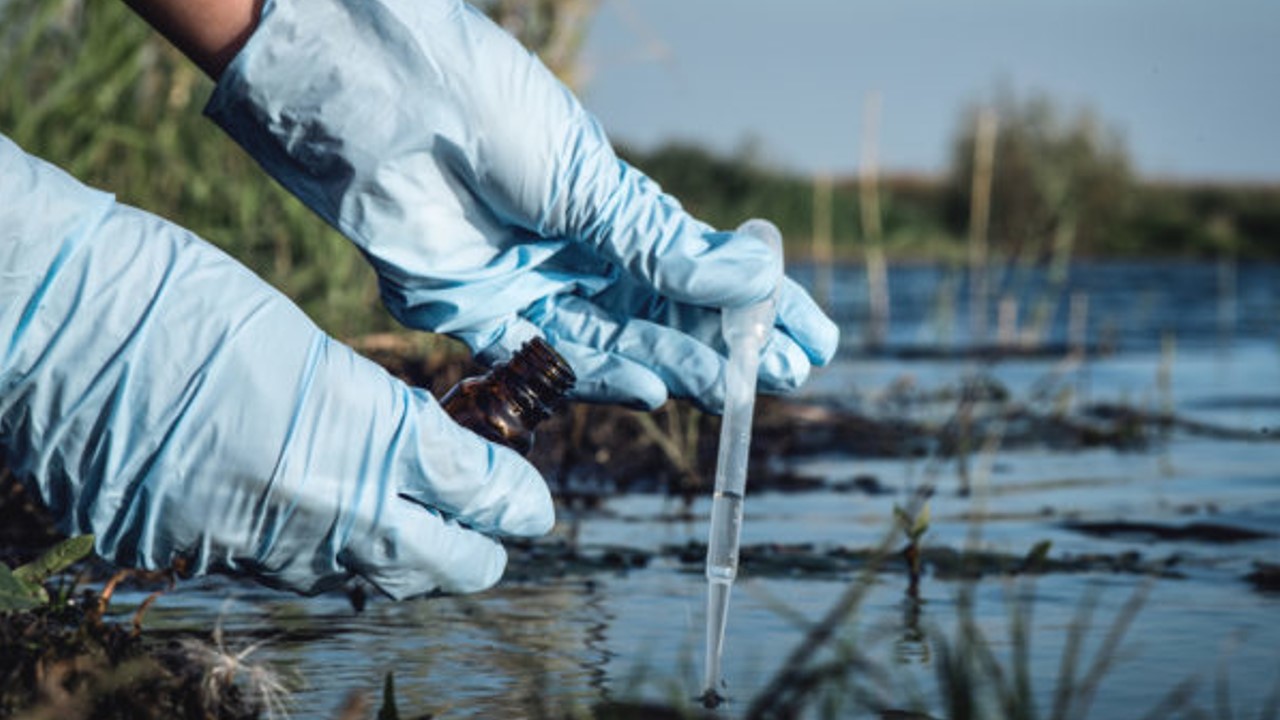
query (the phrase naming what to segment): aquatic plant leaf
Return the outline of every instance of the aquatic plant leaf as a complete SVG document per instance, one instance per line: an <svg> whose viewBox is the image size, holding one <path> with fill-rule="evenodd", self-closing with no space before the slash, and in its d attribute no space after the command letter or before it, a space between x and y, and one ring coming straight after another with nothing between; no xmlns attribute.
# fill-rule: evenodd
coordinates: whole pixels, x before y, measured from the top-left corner
<svg viewBox="0 0 1280 720"><path fill-rule="evenodd" d="M36 559L14 570L12 575L23 582L39 585L51 576L67 568L86 557L92 552L94 545L94 535L81 535L64 540Z"/></svg>
<svg viewBox="0 0 1280 720"><path fill-rule="evenodd" d="M910 516L905 509L895 503L893 510L893 513L896 521L903 529L904 531L911 527L912 521Z"/></svg>
<svg viewBox="0 0 1280 720"><path fill-rule="evenodd" d="M914 514L895 504L893 511L896 522L909 539L914 541L919 539L928 529L930 521L930 506L926 503Z"/></svg>
<svg viewBox="0 0 1280 720"><path fill-rule="evenodd" d="M401 720L396 706L395 697L393 672L388 672L384 680L383 697L383 701L375 720Z"/></svg>
<svg viewBox="0 0 1280 720"><path fill-rule="evenodd" d="M930 507L926 502L916 516L914 523L911 525L910 534L912 538L918 538L924 534L928 529L931 517L930 512Z"/></svg>
<svg viewBox="0 0 1280 720"><path fill-rule="evenodd" d="M1045 561L1052 546L1052 541L1045 539L1037 542L1029 551L1023 561L1022 566L1027 569L1032 570L1038 570L1044 567Z"/></svg>
<svg viewBox="0 0 1280 720"><path fill-rule="evenodd" d="M38 593L33 591L32 586L15 576L11 570L4 564L0 562L0 612L8 612L30 610L41 606L49 602L43 588L38 585L34 588Z"/></svg>

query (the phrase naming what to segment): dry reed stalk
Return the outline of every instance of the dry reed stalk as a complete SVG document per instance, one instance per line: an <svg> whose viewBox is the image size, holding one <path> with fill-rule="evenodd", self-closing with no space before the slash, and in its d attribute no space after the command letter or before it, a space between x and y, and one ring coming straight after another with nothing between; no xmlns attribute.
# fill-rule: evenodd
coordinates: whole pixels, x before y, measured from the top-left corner
<svg viewBox="0 0 1280 720"><path fill-rule="evenodd" d="M989 290L987 271L989 250L987 234L989 226L992 184L997 131L997 118L993 110L985 109L979 113L974 150L974 163L970 215L969 252L970 294L970 327L973 343L979 344L985 341L987 333L987 322L986 313Z"/></svg>
<svg viewBox="0 0 1280 720"><path fill-rule="evenodd" d="M819 173L813 179L813 222L812 253L815 273L814 290L814 298L824 310L830 310L832 300L833 252L833 225L832 178L829 173Z"/></svg>
<svg viewBox="0 0 1280 720"><path fill-rule="evenodd" d="M863 234L866 241L866 268L870 306L866 340L869 347L876 348L882 345L886 339L890 314L890 305L886 257L883 246L883 235L878 187L878 130L881 102L879 92L868 93L865 103L861 153L862 159L859 177L861 219Z"/></svg>

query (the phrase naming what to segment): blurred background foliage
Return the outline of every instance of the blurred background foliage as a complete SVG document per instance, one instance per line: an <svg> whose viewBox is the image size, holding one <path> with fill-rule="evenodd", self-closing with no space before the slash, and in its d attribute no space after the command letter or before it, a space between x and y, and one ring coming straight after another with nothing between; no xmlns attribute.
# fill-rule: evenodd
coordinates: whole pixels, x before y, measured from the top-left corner
<svg viewBox="0 0 1280 720"><path fill-rule="evenodd" d="M978 118L982 110L994 113L997 121L988 233L993 257L1034 262L1047 260L1057 239L1069 234L1074 257L1103 258L1280 258L1280 184L1166 180L1139 177L1133 171L1123 137L1088 110L1068 112L1046 96L1019 97L1001 89L992 100L964 110L952 143L950 168L940 176L891 173L877 179L885 249L896 260L946 261L963 257L967 243ZM814 178L777 171L761 161L750 144L731 155L718 155L695 145L674 144L648 151L620 147L620 154L650 174L690 210L715 225L729 228L756 214L774 219L791 243L787 249L804 256L815 231ZM860 261L864 246L857 176L833 179L830 226L838 258Z"/></svg>
<svg viewBox="0 0 1280 720"><path fill-rule="evenodd" d="M339 337L385 329L394 322L378 309L376 279L355 248L265 175L246 154L200 113L213 87L210 81L120 1L10 0L0 5L0 130L30 153L61 166L84 183L115 193L119 199L181 224L228 251L298 302L322 326Z"/></svg>
<svg viewBox="0 0 1280 720"><path fill-rule="evenodd" d="M547 67L571 87L578 88L585 79L579 59L589 22L598 8L600 0L478 0L475 4L520 41L524 46L537 54Z"/></svg>
<svg viewBox="0 0 1280 720"><path fill-rule="evenodd" d="M29 152L61 166L86 183L116 193L120 199L180 223L225 249L295 300L326 330L344 339L395 327L378 303L376 280L356 249L263 174L255 163L200 114L212 83L120 2L107 0L0 0L0 130ZM888 175L877 179L885 251L895 260L950 260L963 256L968 220L977 117L984 108L998 117L989 232L993 255L1034 259L1053 251L1054 238L1070 235L1076 256L1280 257L1280 186L1152 181L1134 176L1122 137L1086 110L1069 114L1044 97L1021 98L1000 90L994 98L961 112L949 171L939 176ZM717 226L731 227L754 215L772 218L790 239L789 253L805 255L815 228L814 179L770 168L750 144L726 156L692 145L675 144L651 150L619 148L620 155L652 176L696 214ZM571 86L583 81L577 55L598 0L485 0L479 5L541 57ZM862 259L858 177L833 179L829 222L838 260Z"/></svg>
<svg viewBox="0 0 1280 720"><path fill-rule="evenodd" d="M1042 242L1062 232L1071 233L1076 248L1085 252L1094 247L1105 247L1126 219L1133 201L1134 181L1122 136L1104 126L1090 111L1084 110L1070 116L1056 108L1050 98L1036 97L1021 101L1008 90L1001 90L992 104L968 109L953 145L951 167L945 182L947 227L956 232L966 227L971 206L976 136L981 112L994 112L996 142L991 182L990 243L1015 256L1040 254Z"/></svg>

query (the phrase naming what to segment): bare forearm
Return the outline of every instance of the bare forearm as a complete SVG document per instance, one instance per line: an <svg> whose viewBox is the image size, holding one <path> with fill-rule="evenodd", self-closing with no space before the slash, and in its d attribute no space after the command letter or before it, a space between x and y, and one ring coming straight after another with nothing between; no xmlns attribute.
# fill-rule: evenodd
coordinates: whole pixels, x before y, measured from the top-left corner
<svg viewBox="0 0 1280 720"><path fill-rule="evenodd" d="M225 68L251 35L258 21L263 0L123 0L135 11L193 61L212 78L217 79Z"/></svg>

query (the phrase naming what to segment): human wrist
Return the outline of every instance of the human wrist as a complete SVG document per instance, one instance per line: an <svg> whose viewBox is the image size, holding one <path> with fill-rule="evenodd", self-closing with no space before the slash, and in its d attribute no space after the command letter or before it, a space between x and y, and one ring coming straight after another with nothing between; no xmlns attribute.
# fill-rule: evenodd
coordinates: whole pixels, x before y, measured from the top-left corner
<svg viewBox="0 0 1280 720"><path fill-rule="evenodd" d="M123 0L137 13L212 78L217 79L253 33L260 17L264 0Z"/></svg>

